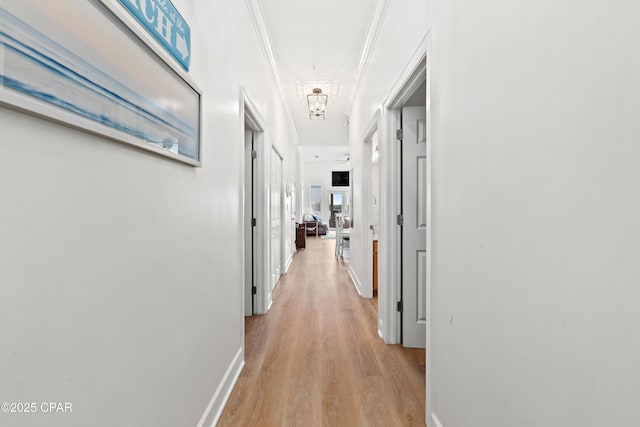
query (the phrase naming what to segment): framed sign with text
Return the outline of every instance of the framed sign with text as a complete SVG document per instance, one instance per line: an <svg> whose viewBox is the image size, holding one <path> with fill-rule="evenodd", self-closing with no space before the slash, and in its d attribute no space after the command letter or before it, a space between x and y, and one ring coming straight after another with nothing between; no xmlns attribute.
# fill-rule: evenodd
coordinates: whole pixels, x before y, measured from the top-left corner
<svg viewBox="0 0 640 427"><path fill-rule="evenodd" d="M182 66L185 70L189 70L190 52L190 28L177 10L169 0L118 0L138 21Z"/></svg>
<svg viewBox="0 0 640 427"><path fill-rule="evenodd" d="M40 0L22 0L13 2L3 2L0 11L0 104L24 111L151 151L196 166L201 165L201 92L184 71L172 64L158 46L146 39L131 18L115 0L59 1L52 7Z"/></svg>

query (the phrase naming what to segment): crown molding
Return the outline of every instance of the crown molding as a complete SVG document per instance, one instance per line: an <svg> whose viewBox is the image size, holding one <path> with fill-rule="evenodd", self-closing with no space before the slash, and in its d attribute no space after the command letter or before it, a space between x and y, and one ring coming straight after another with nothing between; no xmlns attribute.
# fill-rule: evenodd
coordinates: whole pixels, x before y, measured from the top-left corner
<svg viewBox="0 0 640 427"><path fill-rule="evenodd" d="M284 108L294 136L295 144L298 145L300 141L292 114L283 93L278 65L275 57L271 41L264 17L262 9L258 0L244 0L256 32L260 47L264 56L273 81L275 85L283 107Z"/></svg>
<svg viewBox="0 0 640 427"><path fill-rule="evenodd" d="M390 0L377 0L369 23L367 35L364 41L357 72L356 71L355 84L350 97L348 112L352 109L355 96L360 86L363 77L370 63L377 41L382 30L383 24L389 8Z"/></svg>
<svg viewBox="0 0 640 427"><path fill-rule="evenodd" d="M263 52L273 79L277 86L280 87L280 75L269 34L264 18L261 6L257 0L245 0L251 19L257 34L260 47Z"/></svg>

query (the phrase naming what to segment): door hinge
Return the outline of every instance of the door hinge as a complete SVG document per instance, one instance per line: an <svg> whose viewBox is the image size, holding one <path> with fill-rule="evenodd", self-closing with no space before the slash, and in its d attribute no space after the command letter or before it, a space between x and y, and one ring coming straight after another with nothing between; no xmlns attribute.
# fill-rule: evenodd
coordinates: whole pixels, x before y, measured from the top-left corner
<svg viewBox="0 0 640 427"><path fill-rule="evenodd" d="M256 295L257 293L257 288L256 286L252 286L251 291L252 295Z"/></svg>
<svg viewBox="0 0 640 427"><path fill-rule="evenodd" d="M404 218L403 220L403 215L401 214L399 215L397 215L397 225L402 226L403 226Z"/></svg>
<svg viewBox="0 0 640 427"><path fill-rule="evenodd" d="M397 311L399 312L403 312L403 305L402 301L398 301L397 304Z"/></svg>
<svg viewBox="0 0 640 427"><path fill-rule="evenodd" d="M252 150L251 153L251 157L252 159L256 159L257 157L257 152L256 150Z"/></svg>
<svg viewBox="0 0 640 427"><path fill-rule="evenodd" d="M257 220L256 218L252 218L251 223L252 227L256 227L257 225Z"/></svg>
<svg viewBox="0 0 640 427"><path fill-rule="evenodd" d="M401 129L397 130L396 131L396 139L401 141L402 139L403 141L403 130Z"/></svg>

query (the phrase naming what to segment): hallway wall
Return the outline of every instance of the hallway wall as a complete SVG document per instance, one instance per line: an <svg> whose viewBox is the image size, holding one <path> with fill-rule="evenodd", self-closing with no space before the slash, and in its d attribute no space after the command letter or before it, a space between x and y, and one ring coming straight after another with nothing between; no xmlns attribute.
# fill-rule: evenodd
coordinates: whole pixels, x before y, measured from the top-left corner
<svg viewBox="0 0 640 427"><path fill-rule="evenodd" d="M245 86L267 122L266 143L274 143L284 156L284 178L295 179L295 139L264 59L244 1L214 1L172 0L191 27L193 59L190 74L203 91L203 168L195 168L1 107L2 151L0 158L0 330L0 396L7 401L72 402L73 414L2 414L0 424L16 426L196 426L243 342L241 221L243 144L239 99L241 85Z"/></svg>
<svg viewBox="0 0 640 427"><path fill-rule="evenodd" d="M640 177L640 120L639 58L635 48L640 37L640 6L633 0L600 1L550 0L531 2L454 0L429 2L428 26L432 40L433 188L432 343L426 354L432 364L430 405L444 427L630 426L640 424L636 404L640 399L640 340L638 253L640 249L640 197L636 187ZM362 129L384 90L364 85L354 112L359 127L352 130L352 147L356 147ZM385 43L379 43L376 56L394 55ZM371 75L383 73L372 66ZM431 418L430 427L439 426Z"/></svg>
<svg viewBox="0 0 640 427"><path fill-rule="evenodd" d="M640 159L640 88L638 81L640 58L635 53L640 34L640 5L634 0L599 1L545 0L536 2L466 1L443 2L441 13L434 17L435 145L433 308L433 405L444 426L626 426L640 424L636 405L640 398L640 315L636 307L640 297L640 271L637 266L640 237L640 196L637 190Z"/></svg>

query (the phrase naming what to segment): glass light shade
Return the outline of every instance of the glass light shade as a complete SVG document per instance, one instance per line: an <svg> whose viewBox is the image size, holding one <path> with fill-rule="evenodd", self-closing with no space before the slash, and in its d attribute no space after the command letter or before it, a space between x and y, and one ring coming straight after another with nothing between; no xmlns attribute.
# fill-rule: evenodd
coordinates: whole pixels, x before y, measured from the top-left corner
<svg viewBox="0 0 640 427"><path fill-rule="evenodd" d="M312 94L307 95L307 99L309 110L309 115L311 120L324 120L327 101L328 99L328 95L322 94L322 90L319 88L314 88Z"/></svg>

